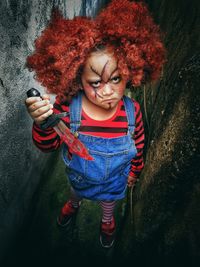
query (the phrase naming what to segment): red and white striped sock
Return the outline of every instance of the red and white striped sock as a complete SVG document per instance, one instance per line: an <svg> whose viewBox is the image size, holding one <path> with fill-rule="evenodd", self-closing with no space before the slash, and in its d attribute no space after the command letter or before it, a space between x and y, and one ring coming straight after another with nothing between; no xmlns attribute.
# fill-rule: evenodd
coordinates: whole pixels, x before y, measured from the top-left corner
<svg viewBox="0 0 200 267"><path fill-rule="evenodd" d="M104 223L111 222L113 215L114 210L116 201L99 201L99 203L102 208L103 213L102 218L102 222Z"/></svg>

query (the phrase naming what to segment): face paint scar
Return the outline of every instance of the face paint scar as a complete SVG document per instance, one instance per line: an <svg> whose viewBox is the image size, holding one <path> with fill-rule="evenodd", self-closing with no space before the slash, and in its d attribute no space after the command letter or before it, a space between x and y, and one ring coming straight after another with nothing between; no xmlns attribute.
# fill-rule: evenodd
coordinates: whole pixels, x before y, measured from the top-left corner
<svg viewBox="0 0 200 267"><path fill-rule="evenodd" d="M105 64L102 70L101 74L101 78L103 81L103 76L107 65L109 61L109 59ZM104 82L105 82L105 81L104 80Z"/></svg>
<svg viewBox="0 0 200 267"><path fill-rule="evenodd" d="M101 78L101 75L97 72L99 71L96 71L90 64L90 69Z"/></svg>
<svg viewBox="0 0 200 267"><path fill-rule="evenodd" d="M118 68L118 63L117 61L117 65L110 75L107 81L104 81L103 78L104 72L105 74L106 67L109 62L109 59L105 64L102 70L101 74L100 75L96 69L95 71L95 68L90 65L90 69L97 75L102 79L100 80L102 80L106 83L109 81L113 74ZM98 97L103 99L103 97L97 92L98 88L94 88L93 86L92 90L93 89L95 94L95 98L97 98ZM111 109L111 105L109 102L109 106Z"/></svg>
<svg viewBox="0 0 200 267"><path fill-rule="evenodd" d="M95 68L90 65L90 69L101 78L102 81L104 79L102 78L104 74L106 67L109 62L109 59L105 64L101 72L101 74L98 73L98 71L94 69Z"/></svg>
<svg viewBox="0 0 200 267"><path fill-rule="evenodd" d="M92 89L94 90L95 94L95 98L99 97L100 98L104 98L102 96L98 94L97 90L98 89L93 87Z"/></svg>
<svg viewBox="0 0 200 267"><path fill-rule="evenodd" d="M94 89L95 94L95 98L99 97L100 98L104 98L102 96L98 94L97 90L99 89L92 87L93 91ZM99 72L97 71L90 65L90 69L102 79L101 74L97 73Z"/></svg>
<svg viewBox="0 0 200 267"><path fill-rule="evenodd" d="M113 74L114 72L115 74L115 72L118 68L118 61L116 67L115 68L111 73L107 80L108 81L104 81L103 77L106 67L106 66L109 61L107 61L103 68L101 75L103 81L106 83L110 80Z"/></svg>

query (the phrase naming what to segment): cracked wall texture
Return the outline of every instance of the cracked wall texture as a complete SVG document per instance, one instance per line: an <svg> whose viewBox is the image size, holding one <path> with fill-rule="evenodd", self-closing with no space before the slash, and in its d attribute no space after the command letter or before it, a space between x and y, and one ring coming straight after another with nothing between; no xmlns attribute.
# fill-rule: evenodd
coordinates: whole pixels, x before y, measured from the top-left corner
<svg viewBox="0 0 200 267"><path fill-rule="evenodd" d="M0 244L1 255L6 247L13 239L18 229L22 224L32 196L40 180L41 174L51 157L43 154L36 149L32 144L31 135L32 122L27 113L24 103L26 96L26 91L31 87L35 87L44 90L41 86L34 81L33 74L28 72L25 66L26 56L32 52L35 38L42 32L50 17L51 11L53 6L58 6L64 16L72 18L74 16L83 14L90 16L94 16L101 7L105 4L105 0L88 1L74 0L51 0L39 1L27 0L2 0L0 3L0 36L1 40L0 53L0 97L1 101L0 110L0 138L1 142L0 163Z"/></svg>

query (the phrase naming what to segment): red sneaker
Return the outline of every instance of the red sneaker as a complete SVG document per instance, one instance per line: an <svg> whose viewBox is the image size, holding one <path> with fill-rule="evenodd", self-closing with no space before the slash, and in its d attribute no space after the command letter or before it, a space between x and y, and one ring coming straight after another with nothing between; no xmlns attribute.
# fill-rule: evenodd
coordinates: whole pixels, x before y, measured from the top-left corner
<svg viewBox="0 0 200 267"><path fill-rule="evenodd" d="M102 247L107 248L111 248L114 243L115 239L115 221L113 216L111 222L107 223L109 222L103 223L105 222L101 222L100 231L100 242L102 246Z"/></svg>
<svg viewBox="0 0 200 267"><path fill-rule="evenodd" d="M68 201L62 208L60 213L57 219L57 221L58 225L63 227L68 225L71 221L73 217L77 214L77 213L79 209L80 205L80 203L78 208L74 208L72 205L71 201Z"/></svg>

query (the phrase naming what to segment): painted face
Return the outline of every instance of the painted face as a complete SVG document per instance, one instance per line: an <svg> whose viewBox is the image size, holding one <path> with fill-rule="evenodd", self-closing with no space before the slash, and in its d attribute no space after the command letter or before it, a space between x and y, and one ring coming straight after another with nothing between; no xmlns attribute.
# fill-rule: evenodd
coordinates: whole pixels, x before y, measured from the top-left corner
<svg viewBox="0 0 200 267"><path fill-rule="evenodd" d="M94 104L104 109L108 109L116 107L118 103L122 97L124 93L127 81L120 73L117 60L112 52L105 50L103 51L92 52L87 60L83 70L83 73L81 77L83 89L88 100Z"/></svg>

